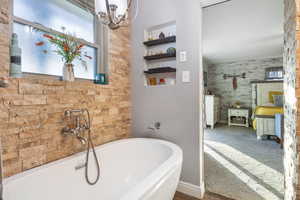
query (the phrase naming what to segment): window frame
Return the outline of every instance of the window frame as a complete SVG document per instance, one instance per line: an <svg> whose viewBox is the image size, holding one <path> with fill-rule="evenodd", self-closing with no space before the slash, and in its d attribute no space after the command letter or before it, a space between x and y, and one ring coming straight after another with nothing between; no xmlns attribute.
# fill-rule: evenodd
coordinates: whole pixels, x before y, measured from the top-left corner
<svg viewBox="0 0 300 200"><path fill-rule="evenodd" d="M38 23L33 22L16 16L14 14L14 5L15 1L13 0L11 2L10 8L12 21L10 27L10 36L12 36L13 32L13 24L16 23L34 28L49 34L63 34L63 32L58 31ZM99 32L97 24L94 13L93 16L93 25L94 29L93 33L94 39L94 43L89 42L84 39L76 37L74 37L75 39L86 46L93 48L95 48L96 52L95 75L96 76L98 72L99 74L101 62L100 57L101 59L102 55L100 51L101 50L100 45L96 42L100 41L97 39L100 31ZM29 74L37 74L49 76L55 76L57 75L36 73L24 72L22 70L22 73ZM94 79L82 78L74 77L77 79L89 80L93 81L95 78L94 76ZM86 10L76 4L72 4L83 10ZM64 0L70 2L68 3L73 3L67 0L66 0Z"/></svg>

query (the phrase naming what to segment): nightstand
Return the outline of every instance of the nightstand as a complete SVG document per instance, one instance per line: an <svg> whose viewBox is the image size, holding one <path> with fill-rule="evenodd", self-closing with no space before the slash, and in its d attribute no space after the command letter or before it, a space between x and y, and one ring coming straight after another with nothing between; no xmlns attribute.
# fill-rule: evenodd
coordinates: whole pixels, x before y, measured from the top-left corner
<svg viewBox="0 0 300 200"><path fill-rule="evenodd" d="M229 108L228 111L228 126L238 126L249 127L249 123L250 109L248 108Z"/></svg>

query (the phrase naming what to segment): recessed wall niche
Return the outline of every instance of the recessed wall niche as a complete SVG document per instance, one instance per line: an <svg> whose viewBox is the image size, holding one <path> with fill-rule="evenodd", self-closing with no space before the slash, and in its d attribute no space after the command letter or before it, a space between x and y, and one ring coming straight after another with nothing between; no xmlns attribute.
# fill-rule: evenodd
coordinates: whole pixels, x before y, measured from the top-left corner
<svg viewBox="0 0 300 200"><path fill-rule="evenodd" d="M176 85L176 62L177 64L176 55L176 22L172 21L164 24L153 26L145 30L144 37L145 56L144 57L144 68L145 86L149 86Z"/></svg>

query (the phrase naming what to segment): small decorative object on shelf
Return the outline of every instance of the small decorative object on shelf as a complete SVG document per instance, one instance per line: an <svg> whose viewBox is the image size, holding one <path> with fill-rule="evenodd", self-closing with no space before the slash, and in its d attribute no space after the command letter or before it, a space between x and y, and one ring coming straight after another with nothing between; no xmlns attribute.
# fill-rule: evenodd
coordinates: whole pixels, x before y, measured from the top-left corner
<svg viewBox="0 0 300 200"><path fill-rule="evenodd" d="M11 46L11 50L10 48L11 54L11 59L10 72L10 76L13 77L18 78L22 77L21 62L21 55L22 51L18 44L18 35L15 33L13 33L12 37Z"/></svg>
<svg viewBox="0 0 300 200"><path fill-rule="evenodd" d="M159 39L165 39L165 35L162 31L159 35Z"/></svg>
<svg viewBox="0 0 300 200"><path fill-rule="evenodd" d="M51 43L49 44L51 44L57 48L54 52L62 57L62 59L65 63L63 69L63 80L65 81L69 81L71 82L75 80L74 72L74 68L73 61L76 59L80 60L84 68L87 70L87 62L83 58L92 59L92 57L87 55L87 52L83 52L83 50L82 50L85 45L79 41L73 36L70 34L66 33L64 27L62 27L63 32L65 33L59 34L43 34L43 37ZM42 41L36 42L36 46L43 46L45 43ZM48 53L48 51L44 49L43 53Z"/></svg>
<svg viewBox="0 0 300 200"><path fill-rule="evenodd" d="M153 39L153 33L151 31L148 35L148 41L152 41Z"/></svg>
<svg viewBox="0 0 300 200"><path fill-rule="evenodd" d="M176 53L176 48L172 47L171 47L167 49L167 53L171 55L175 55Z"/></svg>
<svg viewBox="0 0 300 200"><path fill-rule="evenodd" d="M107 74L103 73L100 73L96 75L95 83L98 84L107 85L108 83L108 79Z"/></svg>
<svg viewBox="0 0 300 200"><path fill-rule="evenodd" d="M167 80L166 78L166 84L171 85L175 85L176 84L176 80L172 78L168 78Z"/></svg>
<svg viewBox="0 0 300 200"><path fill-rule="evenodd" d="M157 84L157 79L153 77L148 79L149 81L149 85L152 86L158 85Z"/></svg>
<svg viewBox="0 0 300 200"><path fill-rule="evenodd" d="M159 82L159 85L165 85L166 83L166 82L164 78L161 78Z"/></svg>

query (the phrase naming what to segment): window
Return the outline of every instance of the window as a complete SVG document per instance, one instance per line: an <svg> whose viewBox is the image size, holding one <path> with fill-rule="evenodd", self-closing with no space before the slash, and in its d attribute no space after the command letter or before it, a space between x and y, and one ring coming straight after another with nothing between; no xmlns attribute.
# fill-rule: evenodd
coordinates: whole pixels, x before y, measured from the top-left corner
<svg viewBox="0 0 300 200"><path fill-rule="evenodd" d="M265 73L266 71L265 75L265 79L268 80L283 80L283 67L269 67L271 68L266 68Z"/></svg>
<svg viewBox="0 0 300 200"><path fill-rule="evenodd" d="M19 45L22 50L22 70L23 72L44 74L62 76L62 72L63 62L60 57L54 53L50 52L54 50L48 42L42 47L34 45L41 40L46 41L42 36L45 33L61 32L63 27L69 32L75 35L77 39L86 45L83 51L93 58L91 60L87 59L87 69L78 61L74 61L75 78L94 79L96 73L98 53L99 49L97 44L95 44L94 25L94 16L87 11L65 0L14 0L14 19L13 32L18 35Z"/></svg>

